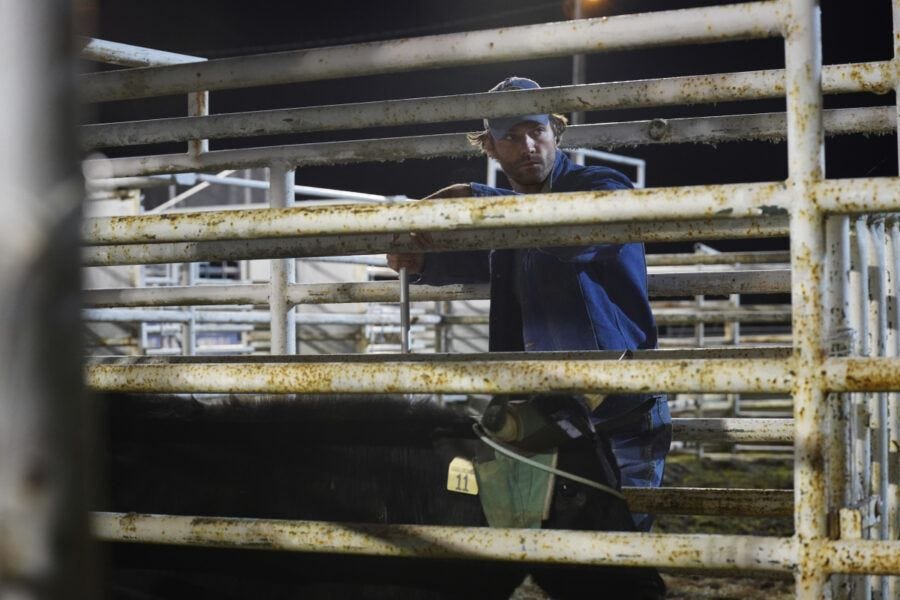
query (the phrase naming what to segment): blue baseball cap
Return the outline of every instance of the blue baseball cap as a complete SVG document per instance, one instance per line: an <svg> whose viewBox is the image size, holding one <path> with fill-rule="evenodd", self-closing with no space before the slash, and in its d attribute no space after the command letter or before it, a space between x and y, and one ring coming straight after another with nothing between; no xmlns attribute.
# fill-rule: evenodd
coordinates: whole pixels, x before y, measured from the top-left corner
<svg viewBox="0 0 900 600"><path fill-rule="evenodd" d="M549 114L534 114L532 115L526 115L500 118L484 119L484 126L487 131L488 129L495 140L500 139L505 136L509 129L521 122L530 121L546 125L550 125L550 118ZM513 76L505 79L489 90L491 92L514 90L540 89L540 85L533 80L526 78Z"/></svg>

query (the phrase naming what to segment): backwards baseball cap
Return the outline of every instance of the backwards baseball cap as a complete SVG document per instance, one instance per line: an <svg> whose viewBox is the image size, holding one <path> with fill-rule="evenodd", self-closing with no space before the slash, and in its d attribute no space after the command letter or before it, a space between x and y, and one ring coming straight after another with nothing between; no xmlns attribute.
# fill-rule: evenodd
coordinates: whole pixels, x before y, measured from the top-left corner
<svg viewBox="0 0 900 600"><path fill-rule="evenodd" d="M508 131L514 126L524 121L531 121L545 125L549 125L551 117L547 114L535 114L518 116L498 118L484 119L484 127L489 131L496 141L505 136ZM505 79L488 91L492 92L515 90L540 89L540 85L536 82L527 78L513 76Z"/></svg>

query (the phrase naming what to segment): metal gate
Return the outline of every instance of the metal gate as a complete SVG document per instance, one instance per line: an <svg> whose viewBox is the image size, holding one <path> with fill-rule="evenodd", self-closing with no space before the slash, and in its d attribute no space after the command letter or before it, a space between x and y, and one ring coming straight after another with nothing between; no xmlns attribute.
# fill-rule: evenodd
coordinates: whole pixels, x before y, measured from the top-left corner
<svg viewBox="0 0 900 600"><path fill-rule="evenodd" d="M117 178L262 167L270 168L270 208L264 210L93 218L82 222L83 265L115 265L261 258L272 259L272 286L245 286L224 298L201 289L173 288L130 304L269 303L274 358L243 363L177 359L162 363L93 361L86 367L86 385L98 390L132 392L261 393L334 392L476 394L578 391L721 393L776 392L793 399L794 537L636 534L409 526L348 526L338 523L94 514L94 534L105 540L225 546L260 545L284 550L513 561L793 572L797 598L814 599L851 593L898 597L893 579L831 579L832 574L900 574L897 461L900 440L897 308L900 242L898 178L826 179L824 171L824 138L827 131L882 132L895 128L896 111L883 108L822 110L822 94L896 90L900 3L894 0L895 58L884 62L822 66L818 4L812 0L763 0L757 2L520 27L518 36L493 30L205 61L193 57L155 56L170 65L82 75L81 94L90 103L183 93L192 99L192 117L82 126L82 139L89 148L189 140L189 152L86 162L89 177ZM663 349L626 362L568 357L499 359L476 355L466 362L388 357L353 362L297 360L292 305L307 301L381 301L396 297L396 285L375 282L316 289L291 281L292 257L374 253L415 249L410 232L431 232L438 250L561 245L576 237L583 242L695 240L714 235L737 238L790 235L791 349L788 354L696 350L676 356ZM480 198L321 207L292 207L295 167L473 154L463 134L208 151L209 138L414 124L545 112L783 97L787 113L597 124L571 127L565 142L573 147L755 139L787 138L787 181L524 196L516 199ZM625 49L766 37L784 38L785 69L557 87L512 94L501 103L487 93L207 116L204 91ZM483 288L413 289L413 300L484 296ZM757 439L785 439L762 421L755 426ZM101 56L129 50L95 42L87 48Z"/></svg>

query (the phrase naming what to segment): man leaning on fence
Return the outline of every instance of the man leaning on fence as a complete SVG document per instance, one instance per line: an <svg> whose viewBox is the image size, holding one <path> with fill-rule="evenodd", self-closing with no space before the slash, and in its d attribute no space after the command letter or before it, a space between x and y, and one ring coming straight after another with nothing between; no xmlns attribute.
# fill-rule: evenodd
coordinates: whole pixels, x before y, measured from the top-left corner
<svg viewBox="0 0 900 600"><path fill-rule="evenodd" d="M405 266L421 284L440 285L455 283L490 282L489 351L534 351L632 350L657 348L657 333L648 298L645 254L642 242L507 250L389 254L388 263L395 271ZM552 113L484 120L485 131L470 135L470 140L499 163L513 190L473 183L450 185L428 198L498 196L539 193L630 189L632 183L621 173L605 167L576 165L557 146L566 125L566 118ZM670 416L665 395L608 395L591 416L596 426L608 431L624 486L659 487L671 438ZM541 87L529 78L509 77L493 88L491 92L534 89ZM649 530L653 517L635 514L637 530ZM429 237L422 236L424 251Z"/></svg>

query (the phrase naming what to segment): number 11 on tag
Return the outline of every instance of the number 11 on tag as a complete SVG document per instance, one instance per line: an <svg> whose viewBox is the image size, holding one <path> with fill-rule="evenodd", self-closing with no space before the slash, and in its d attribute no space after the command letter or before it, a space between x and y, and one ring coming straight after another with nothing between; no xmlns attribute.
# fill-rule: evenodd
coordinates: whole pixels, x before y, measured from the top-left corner
<svg viewBox="0 0 900 600"><path fill-rule="evenodd" d="M461 457L456 457L450 463L448 471L447 486L448 491L473 495L478 495L478 487L473 464L469 461Z"/></svg>

